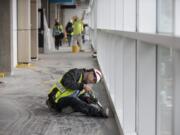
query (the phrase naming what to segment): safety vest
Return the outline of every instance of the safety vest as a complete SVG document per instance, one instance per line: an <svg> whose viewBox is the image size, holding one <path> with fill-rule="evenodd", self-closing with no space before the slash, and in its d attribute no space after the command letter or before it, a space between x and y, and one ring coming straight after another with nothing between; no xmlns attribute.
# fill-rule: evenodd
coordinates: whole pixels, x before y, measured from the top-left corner
<svg viewBox="0 0 180 135"><path fill-rule="evenodd" d="M78 35L82 33L83 29L83 25L81 20L78 20L74 22L73 25L73 35Z"/></svg>
<svg viewBox="0 0 180 135"><path fill-rule="evenodd" d="M62 32L63 34L63 26L61 25L55 25L53 28L53 36L57 36L61 34Z"/></svg>
<svg viewBox="0 0 180 135"><path fill-rule="evenodd" d="M80 93L80 90L76 90L70 89L67 88L62 85L62 84L60 79L58 82L57 80L57 84L56 82L50 90L48 94L51 94L49 93L53 92L53 91L56 87L58 90L55 95L55 101L53 102L58 103L59 100L64 97L71 96L75 94L78 96L79 96L84 93L83 89ZM78 83L81 83L82 81L82 75L83 77L82 73L78 81Z"/></svg>

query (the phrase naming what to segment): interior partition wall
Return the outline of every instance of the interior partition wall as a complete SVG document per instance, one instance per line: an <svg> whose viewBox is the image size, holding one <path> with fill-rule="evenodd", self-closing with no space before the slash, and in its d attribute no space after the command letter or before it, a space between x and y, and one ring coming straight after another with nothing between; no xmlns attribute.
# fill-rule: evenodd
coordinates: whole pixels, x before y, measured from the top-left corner
<svg viewBox="0 0 180 135"><path fill-rule="evenodd" d="M99 65L103 74L108 95L112 105L119 129L123 131L124 135L180 135L180 128L177 127L180 123L180 108L179 104L180 90L179 92L180 86L179 80L180 76L180 36L180 19L178 13L180 10L180 0L114 0L110 1L106 0L97 0L91 8L89 20L93 36L95 30L97 33L96 37L97 55ZM97 23L97 27L93 26ZM95 9L98 12L94 12ZM93 16L97 15L96 18Z"/></svg>

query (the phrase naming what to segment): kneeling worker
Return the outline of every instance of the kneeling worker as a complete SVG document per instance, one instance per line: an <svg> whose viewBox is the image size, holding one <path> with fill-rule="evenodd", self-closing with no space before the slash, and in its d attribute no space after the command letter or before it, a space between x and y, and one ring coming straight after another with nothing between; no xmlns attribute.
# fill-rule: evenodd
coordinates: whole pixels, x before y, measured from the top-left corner
<svg viewBox="0 0 180 135"><path fill-rule="evenodd" d="M47 105L52 108L58 111L60 111L65 108L70 106L74 111L83 113L89 116L91 116L102 117L107 118L109 114L109 110L108 108L104 109L101 107L94 107L96 106L90 104L83 99L85 98L81 98L82 95L86 93L89 93L93 91L91 87L87 84L94 84L99 82L102 77L102 75L100 71L96 69L79 69L75 68L70 70L66 73L64 75L61 80L60 80L55 84L53 86L49 92L48 96Z"/></svg>

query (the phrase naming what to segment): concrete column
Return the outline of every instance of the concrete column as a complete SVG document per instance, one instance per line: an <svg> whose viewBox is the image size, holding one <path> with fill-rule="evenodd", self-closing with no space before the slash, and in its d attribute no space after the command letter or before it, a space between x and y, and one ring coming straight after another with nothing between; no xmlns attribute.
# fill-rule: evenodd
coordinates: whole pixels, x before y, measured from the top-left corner
<svg viewBox="0 0 180 135"><path fill-rule="evenodd" d="M29 63L31 60L31 19L30 12L31 14L30 5L30 0L18 0L18 29L17 27L18 33L18 63Z"/></svg>
<svg viewBox="0 0 180 135"><path fill-rule="evenodd" d="M57 14L57 5L53 3L50 3L50 15L49 20L50 18L49 22L50 20L50 28L53 28L54 24L54 21L57 17L58 19Z"/></svg>
<svg viewBox="0 0 180 135"><path fill-rule="evenodd" d="M11 6L11 0L0 0L0 72L10 73L12 70L12 61L11 56L12 58L11 43Z"/></svg>
<svg viewBox="0 0 180 135"><path fill-rule="evenodd" d="M38 58L38 0L31 0L31 58L36 59Z"/></svg>
<svg viewBox="0 0 180 135"><path fill-rule="evenodd" d="M12 25L11 29L12 31L11 33L12 37L10 38L12 38L11 42L12 40L11 45L12 43L12 50L11 48L12 52L13 55L12 56L13 68L16 67L17 63L17 0L11 0L11 27Z"/></svg>

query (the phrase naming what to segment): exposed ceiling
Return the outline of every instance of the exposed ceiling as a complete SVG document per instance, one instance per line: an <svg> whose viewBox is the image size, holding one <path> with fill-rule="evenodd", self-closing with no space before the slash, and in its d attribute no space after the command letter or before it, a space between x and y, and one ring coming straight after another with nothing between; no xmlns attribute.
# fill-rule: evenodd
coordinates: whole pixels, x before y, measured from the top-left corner
<svg viewBox="0 0 180 135"><path fill-rule="evenodd" d="M71 4L61 4L61 7L64 8L78 8L76 7L88 8L90 0L75 0L75 3Z"/></svg>

